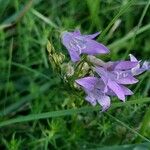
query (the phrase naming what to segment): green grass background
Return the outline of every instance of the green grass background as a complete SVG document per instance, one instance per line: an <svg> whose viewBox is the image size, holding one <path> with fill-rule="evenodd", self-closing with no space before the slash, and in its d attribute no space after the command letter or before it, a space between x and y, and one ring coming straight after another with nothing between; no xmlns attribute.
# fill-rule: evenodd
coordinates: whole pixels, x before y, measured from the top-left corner
<svg viewBox="0 0 150 150"><path fill-rule="evenodd" d="M126 103L121 103L117 98L113 100L111 108L107 113L99 113L100 107L93 107L84 101L84 94L65 85L55 71L53 71L48 59L46 48L47 43L49 39L57 51L66 55L68 61L69 59L66 49L62 45L60 39L60 32L66 30L72 31L78 27L85 34L93 33L98 31L102 32L98 40L108 46L111 52L109 55L101 56L101 59L108 61L111 60L128 59L128 54L131 53L141 60L150 60L150 0L56 0L0 0L0 97L0 149L17 150L27 149L39 150L60 149L64 150L77 149L128 150L133 149L146 150L150 149L150 110L149 106L150 102L149 94L150 90L150 75L148 72L143 74L139 77L140 82L136 85L130 87L135 93L133 97L128 97Z"/></svg>

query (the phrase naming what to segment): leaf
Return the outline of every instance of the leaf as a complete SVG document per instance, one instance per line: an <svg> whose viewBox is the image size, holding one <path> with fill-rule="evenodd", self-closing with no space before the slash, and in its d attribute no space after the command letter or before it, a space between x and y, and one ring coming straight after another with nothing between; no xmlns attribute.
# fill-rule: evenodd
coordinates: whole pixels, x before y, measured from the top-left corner
<svg viewBox="0 0 150 150"><path fill-rule="evenodd" d="M87 107L83 107L74 109L61 110L57 111L45 112L47 113L32 114L27 116L23 116L16 118L4 121L3 120L0 124L0 127L2 127L16 123L19 123L31 121L42 119L51 118L60 117L64 116L77 114L81 113L85 113L89 112L98 111L100 110L99 106L95 107L91 106ZM117 107L127 106L133 104L147 103L150 102L150 98L144 98L146 99L142 99L129 101L125 103L116 103L112 105L111 109L113 109Z"/></svg>
<svg viewBox="0 0 150 150"><path fill-rule="evenodd" d="M150 148L150 143L146 142L146 143L137 144L123 145L108 146L101 147L93 149L91 150L149 150Z"/></svg>

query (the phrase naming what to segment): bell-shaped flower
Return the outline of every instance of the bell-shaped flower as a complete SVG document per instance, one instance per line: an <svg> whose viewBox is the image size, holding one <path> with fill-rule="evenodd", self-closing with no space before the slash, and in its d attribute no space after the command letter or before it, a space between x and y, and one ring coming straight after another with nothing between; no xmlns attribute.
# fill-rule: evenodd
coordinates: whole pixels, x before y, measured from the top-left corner
<svg viewBox="0 0 150 150"><path fill-rule="evenodd" d="M80 59L80 55L83 54L95 55L98 54L104 54L109 52L108 48L103 45L103 44L99 43L93 39L101 33L97 32L97 33L90 35L81 35L80 31L68 32L66 31L62 33L61 37L63 45L67 48L68 51L72 61L75 62L79 61Z"/></svg>
<svg viewBox="0 0 150 150"><path fill-rule="evenodd" d="M85 101L86 100L91 103L91 104L95 106L98 102L102 107L102 111L103 111L107 110L110 106L110 97L108 96L104 93L105 85L103 81L99 78L95 77L83 77L85 78L77 79L76 82L77 83L81 86L82 86L83 90L86 92L87 96L85 97Z"/></svg>
<svg viewBox="0 0 150 150"><path fill-rule="evenodd" d="M128 95L132 95L133 93L129 89L122 85L134 84L138 82L139 81L135 78L133 76L131 73L131 69L137 66L138 64L138 62L124 61L118 61L116 62L110 62L106 63L103 67L95 67L95 70L101 78L105 84L106 86L105 92L112 91L115 95L119 96L117 97L123 101L125 101L125 96Z"/></svg>

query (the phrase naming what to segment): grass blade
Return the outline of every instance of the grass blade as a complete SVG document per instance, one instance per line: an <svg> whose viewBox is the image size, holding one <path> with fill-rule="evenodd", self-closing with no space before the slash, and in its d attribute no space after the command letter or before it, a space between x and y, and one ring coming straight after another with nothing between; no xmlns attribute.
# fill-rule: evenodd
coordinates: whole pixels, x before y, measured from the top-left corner
<svg viewBox="0 0 150 150"><path fill-rule="evenodd" d="M11 65L24 69L29 71L30 72L35 74L36 75L41 75L39 76L46 78L44 79L50 80L50 78L46 75L38 71L28 67L22 64L20 64L16 62L11 62ZM5 63L9 63L7 60ZM0 62L1 62L1 61L0 60Z"/></svg>
<svg viewBox="0 0 150 150"><path fill-rule="evenodd" d="M133 30L127 34L127 35L122 38L118 40L117 40L111 44L107 46L110 48L108 49L113 49L117 47L117 49L123 47L125 42L132 38L133 36L134 38L135 30L136 29ZM142 27L137 31L136 35L140 34L150 29L150 23Z"/></svg>
<svg viewBox="0 0 150 150"><path fill-rule="evenodd" d="M42 86L41 85L40 91L35 98L35 95L34 97L30 94L26 96L25 96L21 99L20 100L4 109L5 110L0 111L0 117L3 117L13 112L13 113L17 111L19 110L17 109L19 109L27 103L31 101L37 97L42 93L46 91L50 88L51 84L49 83L46 84Z"/></svg>
<svg viewBox="0 0 150 150"><path fill-rule="evenodd" d="M49 25L54 28L58 28L59 27L48 18L43 15L39 12L34 9L32 9L32 13L37 17L42 20Z"/></svg>
<svg viewBox="0 0 150 150"><path fill-rule="evenodd" d="M105 29L106 30L102 31L100 38L103 39L103 38L108 31L117 19L128 10L128 8L132 5L135 0L133 0L129 1L126 5L124 5L118 13L112 20Z"/></svg>
<svg viewBox="0 0 150 150"><path fill-rule="evenodd" d="M132 132L138 136L142 139L150 143L150 140L145 137L139 133L135 130L130 127L123 122L118 119L110 114L106 112L105 114L106 114L111 118L126 128L130 131Z"/></svg>
<svg viewBox="0 0 150 150"><path fill-rule="evenodd" d="M36 114L32 114L27 116L21 117L16 118L4 121L0 123L0 127L2 127L16 123L19 123L31 121L42 119L58 117L69 115L72 115L81 113L85 113L89 112L98 111L100 110L99 106L95 107L91 106L87 107L84 107L73 109L64 110L54 111L44 113ZM149 103L150 102L150 98L144 98L146 99L142 99L129 101L125 103L116 103L112 105L111 109L113 109L117 107L127 106L133 104Z"/></svg>

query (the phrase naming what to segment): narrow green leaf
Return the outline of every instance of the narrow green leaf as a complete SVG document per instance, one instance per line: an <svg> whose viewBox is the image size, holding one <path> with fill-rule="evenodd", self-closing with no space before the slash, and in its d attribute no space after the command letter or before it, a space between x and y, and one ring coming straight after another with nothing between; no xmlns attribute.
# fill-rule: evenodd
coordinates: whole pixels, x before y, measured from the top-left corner
<svg viewBox="0 0 150 150"><path fill-rule="evenodd" d="M144 136L144 135L147 129L148 130L149 130L150 124L150 109L148 109L145 114L142 122L141 125L139 133ZM138 143L141 142L141 140L138 136L136 140Z"/></svg>
<svg viewBox="0 0 150 150"><path fill-rule="evenodd" d="M117 47L117 49L123 47L125 42L132 38L133 37L135 33L135 29L133 30L127 34L127 35L122 38L118 40L116 40L116 41L109 45L108 44L109 49L113 49ZM136 35L140 34L150 29L150 23L142 27L137 31Z"/></svg>
<svg viewBox="0 0 150 150"><path fill-rule="evenodd" d="M138 144L134 144L122 145L108 146L94 148L94 149L92 147L92 150L148 150L150 149L150 143L149 142L145 142L145 143Z"/></svg>
<svg viewBox="0 0 150 150"><path fill-rule="evenodd" d="M106 112L105 114L106 114L111 118L126 128L130 131L132 132L139 137L144 140L148 142L150 142L150 140L145 137L139 133L135 130L130 127L123 122L118 119L110 114Z"/></svg>
<svg viewBox="0 0 150 150"><path fill-rule="evenodd" d="M42 20L49 25L54 28L58 28L58 26L48 18L43 15L39 12L34 9L32 9L32 13L37 17Z"/></svg>
<svg viewBox="0 0 150 150"><path fill-rule="evenodd" d="M54 111L43 113L37 114L33 114L26 116L24 116L8 120L4 121L0 123L0 127L6 126L11 124L18 123L26 122L31 121L42 119L58 117L69 115L79 114L80 113L85 113L89 112L98 111L100 110L99 106L95 107L91 106L87 107L84 107L73 109L64 110ZM137 104L146 103L150 102L150 98L146 98L144 99L143 97L143 99L128 101L125 103L114 103L111 108L112 109L116 108L117 107L127 106L133 104Z"/></svg>
<svg viewBox="0 0 150 150"><path fill-rule="evenodd" d="M98 37L102 39L109 30L116 20L123 14L124 14L133 3L135 0L130 0L132 1L128 1L126 5L123 6L117 14L108 25L105 29L106 30L102 31L101 35L102 36Z"/></svg>
<svg viewBox="0 0 150 150"><path fill-rule="evenodd" d="M19 109L27 103L31 101L37 97L41 94L49 89L52 84L53 83L46 83L48 84L43 84L45 85L41 86L39 94L38 92L35 98L35 95L33 98L32 94L30 94L21 98L20 100L13 104L7 107L3 110L0 111L0 117L6 116L7 115L13 112L14 113L18 111L18 109Z"/></svg>
<svg viewBox="0 0 150 150"><path fill-rule="evenodd" d="M39 75L44 78L48 80L50 80L50 78L46 75L38 71L26 66L27 65L20 64L16 62L11 62L12 65L26 70L31 71L29 72L36 74L34 75ZM10 63L7 61L5 61L5 63ZM0 61L1 63L1 59ZM4 61L3 60L3 62L4 62Z"/></svg>

